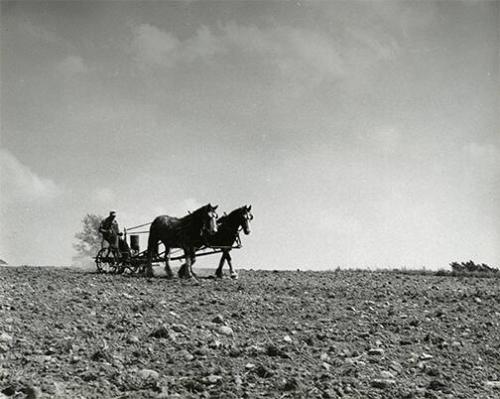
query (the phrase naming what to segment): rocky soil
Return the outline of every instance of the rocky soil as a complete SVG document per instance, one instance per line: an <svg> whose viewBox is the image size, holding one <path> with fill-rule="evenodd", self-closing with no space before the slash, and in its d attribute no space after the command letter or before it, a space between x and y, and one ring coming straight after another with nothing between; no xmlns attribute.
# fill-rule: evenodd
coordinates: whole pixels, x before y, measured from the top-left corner
<svg viewBox="0 0 500 399"><path fill-rule="evenodd" d="M314 272L281 272L251 271L241 272L239 280L202 279L198 282L95 274L67 269L3 267L0 271L0 398L7 398L331 398L500 398L500 279L474 278L363 271Z"/></svg>

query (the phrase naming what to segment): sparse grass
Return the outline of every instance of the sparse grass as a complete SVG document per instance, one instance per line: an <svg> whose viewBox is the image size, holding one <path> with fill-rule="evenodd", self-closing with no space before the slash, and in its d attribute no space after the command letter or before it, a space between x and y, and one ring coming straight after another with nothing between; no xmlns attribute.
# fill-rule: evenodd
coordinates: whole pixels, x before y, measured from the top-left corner
<svg viewBox="0 0 500 399"><path fill-rule="evenodd" d="M500 278L500 273L495 272L475 271L461 271L440 269L436 270L432 270L425 267L417 269L413 269L405 267L397 268L372 268L368 267L364 268L343 268L337 267L327 270L320 270L316 271L312 270L303 270L297 269L297 272L318 273L372 273L376 274L380 273L385 274L394 274L431 276L454 277L483 278ZM274 270L275 274L280 271Z"/></svg>
<svg viewBox="0 0 500 399"><path fill-rule="evenodd" d="M437 270L430 270L425 268L419 269L409 269L404 268L400 269L381 269L376 272L383 273L392 273L410 275L418 275L429 276L433 275L437 276L450 277L459 277L482 278L500 278L500 274L492 272L481 272L475 271L475 272L447 270L441 269Z"/></svg>

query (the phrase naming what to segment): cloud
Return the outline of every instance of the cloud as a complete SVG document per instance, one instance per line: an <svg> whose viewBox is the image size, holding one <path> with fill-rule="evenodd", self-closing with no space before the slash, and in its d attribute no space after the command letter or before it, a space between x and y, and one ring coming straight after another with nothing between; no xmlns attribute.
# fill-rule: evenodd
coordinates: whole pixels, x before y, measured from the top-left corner
<svg viewBox="0 0 500 399"><path fill-rule="evenodd" d="M374 131L373 138L376 146L380 149L385 153L394 153L396 150L401 140L401 132L394 127L385 127Z"/></svg>
<svg viewBox="0 0 500 399"><path fill-rule="evenodd" d="M175 64L178 57L178 53L180 46L180 41L172 34L163 31L152 25L147 24L143 24L133 29L132 49L137 63L142 66L165 66L169 67Z"/></svg>
<svg viewBox="0 0 500 399"><path fill-rule="evenodd" d="M193 36L181 42L180 40L171 33L163 31L153 25L143 24L134 29L133 34L134 37L131 45L136 61L141 67L156 66L172 67L181 62L192 62L198 59L202 59L206 61L217 53L225 51L220 37L216 37L207 26L201 26Z"/></svg>
<svg viewBox="0 0 500 399"><path fill-rule="evenodd" d="M360 70L360 65L367 66L377 62L395 58L399 50L398 42L388 33L384 31L370 33L365 29L358 27L348 27L334 36L311 29L287 26L259 27L255 25L245 25L229 22L213 28L202 26L191 36L182 40L173 34L150 24L144 24L134 28L131 46L131 52L140 68L152 68L169 69L181 65L188 65L195 62L208 63L220 60L224 57L224 62L237 63L251 58L253 64L258 64L273 70L283 78L308 84L313 86L325 81L335 81Z"/></svg>
<svg viewBox="0 0 500 399"><path fill-rule="evenodd" d="M493 144L483 144L472 142L464 146L464 150L467 155L476 160L483 162L492 163L492 164L500 162L500 150Z"/></svg>
<svg viewBox="0 0 500 399"><path fill-rule="evenodd" d="M199 201L194 198L188 198L184 200L183 200L181 204L181 208L184 212L187 211L191 212L196 210L203 206Z"/></svg>
<svg viewBox="0 0 500 399"><path fill-rule="evenodd" d="M366 127L354 135L360 143L366 143L370 149L378 154L388 155L396 153L402 147L404 137L402 132L398 127L385 124L374 124L368 123Z"/></svg>
<svg viewBox="0 0 500 399"><path fill-rule="evenodd" d="M23 32L36 39L49 44L65 44L64 40L56 34L56 33L41 26L33 24L30 20L25 20L19 24L19 29Z"/></svg>
<svg viewBox="0 0 500 399"><path fill-rule="evenodd" d="M112 202L115 198L115 195L113 191L109 188L98 188L94 190L92 195L93 199L100 203L108 203Z"/></svg>
<svg viewBox="0 0 500 399"><path fill-rule="evenodd" d="M220 54L226 51L223 40L219 37L213 34L209 28L205 26L201 26L193 37L186 40L183 58L190 62L194 61L198 59L208 60L219 53Z"/></svg>
<svg viewBox="0 0 500 399"><path fill-rule="evenodd" d="M3 202L8 204L18 202L27 202L43 200L50 200L60 195L62 191L52 179L44 178L39 176L29 168L22 163L6 149L0 149L0 167L1 197Z"/></svg>
<svg viewBox="0 0 500 399"><path fill-rule="evenodd" d="M193 36L181 41L175 35L148 24L140 25L134 29L131 48L137 63L142 67L161 67L170 68L182 63L190 63L196 61L208 62L216 56L228 55L230 52L242 54L259 55L261 62L273 65L278 70L286 76L297 78L306 76L315 75L320 79L337 77L343 73L344 68L342 60L333 40L313 31L288 27L262 29L255 26L244 26L233 23L219 26L215 32L202 25Z"/></svg>
<svg viewBox="0 0 500 399"><path fill-rule="evenodd" d="M168 207L161 205L156 205L152 207L152 215L166 215L178 217L182 217L188 214L188 213L196 210L204 205L194 198L187 198L181 201L180 201L174 206L168 206Z"/></svg>
<svg viewBox="0 0 500 399"><path fill-rule="evenodd" d="M393 58L399 49L399 46L394 38L386 34L379 34L375 36L373 32L369 32L363 29L355 28L347 28L346 31L347 34L353 42L353 46L351 46L351 52L355 52L359 48L364 58L370 61L374 60L387 60ZM367 54L368 51L371 54Z"/></svg>
<svg viewBox="0 0 500 399"><path fill-rule="evenodd" d="M482 144L480 143L472 142L467 144L462 148L470 167L477 170L481 171L481 175L483 178L496 176L497 177L500 172L500 149L493 144L486 143Z"/></svg>
<svg viewBox="0 0 500 399"><path fill-rule="evenodd" d="M89 71L89 68L85 64L81 56L70 55L58 63L56 67L57 71L67 78L73 77L79 74L83 74Z"/></svg>
<svg viewBox="0 0 500 399"><path fill-rule="evenodd" d="M314 76L319 80L337 78L343 75L345 67L337 43L330 37L310 30L288 27L261 29L254 26L243 26L231 23L222 28L224 41L235 48L247 52L260 54L264 60L276 66L284 75L294 78L302 78Z"/></svg>
<svg viewBox="0 0 500 399"><path fill-rule="evenodd" d="M412 36L415 32L422 32L428 29L432 24L436 23L439 13L438 6L439 8L439 2L412 2L404 3L402 2L398 5L401 7L399 15L397 15L397 19L404 34L408 37Z"/></svg>

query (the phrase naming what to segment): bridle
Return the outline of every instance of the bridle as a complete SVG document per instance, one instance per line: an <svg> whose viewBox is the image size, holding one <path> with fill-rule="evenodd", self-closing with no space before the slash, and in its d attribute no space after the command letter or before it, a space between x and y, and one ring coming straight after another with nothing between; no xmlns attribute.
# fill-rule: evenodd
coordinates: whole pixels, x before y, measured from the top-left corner
<svg viewBox="0 0 500 399"><path fill-rule="evenodd" d="M215 210L208 212L208 217L204 222L201 229L200 234L204 241L206 241L206 236L209 235L213 234L210 229L209 225L212 219L216 220L215 221L215 224L217 224L218 215Z"/></svg>
<svg viewBox="0 0 500 399"><path fill-rule="evenodd" d="M241 216L243 216L243 220L244 222L248 222L252 220L253 220L253 215L248 211L247 211ZM238 233L244 230L243 223L240 223L240 225L238 229Z"/></svg>

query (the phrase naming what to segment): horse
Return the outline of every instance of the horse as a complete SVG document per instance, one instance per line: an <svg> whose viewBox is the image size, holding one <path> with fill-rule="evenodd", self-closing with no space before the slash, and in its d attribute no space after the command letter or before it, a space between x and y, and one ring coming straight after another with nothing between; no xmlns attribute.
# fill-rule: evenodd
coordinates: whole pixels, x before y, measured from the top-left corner
<svg viewBox="0 0 500 399"><path fill-rule="evenodd" d="M215 274L219 278L223 277L222 269L226 260L230 269L230 277L234 279L238 277L237 273L234 271L230 254L231 248L235 242L239 237L239 230L242 229L245 235L249 235L251 231L250 226L250 222L253 218L250 205L235 209L227 215L221 217L218 221L218 232L208 238L209 245L213 247L222 247L222 256Z"/></svg>
<svg viewBox="0 0 500 399"><path fill-rule="evenodd" d="M196 250L204 245L207 238L217 232L217 206L212 206L210 203L181 218L164 215L156 217L150 226L148 242L146 272L146 276L153 277L152 262L153 255L158 253L158 242L161 241L165 247L165 271L168 278L172 278L173 274L169 264L169 253L172 248L179 248L183 249L186 262L186 268L185 277L190 279L193 275L191 266L196 262L195 255Z"/></svg>
<svg viewBox="0 0 500 399"><path fill-rule="evenodd" d="M218 226L218 230L217 233L207 237L206 245L213 248L221 248L222 252L222 256L215 274L218 278L222 278L223 275L222 270L224 264L227 260L230 270L230 277L234 279L238 277L236 272L234 271L231 259L230 252L234 243L239 237L239 232L241 228L246 235L250 234L250 222L253 218L251 211L251 206L244 206L234 210L230 213L219 218L217 222ZM184 264L179 271L179 276L183 276L186 271Z"/></svg>

